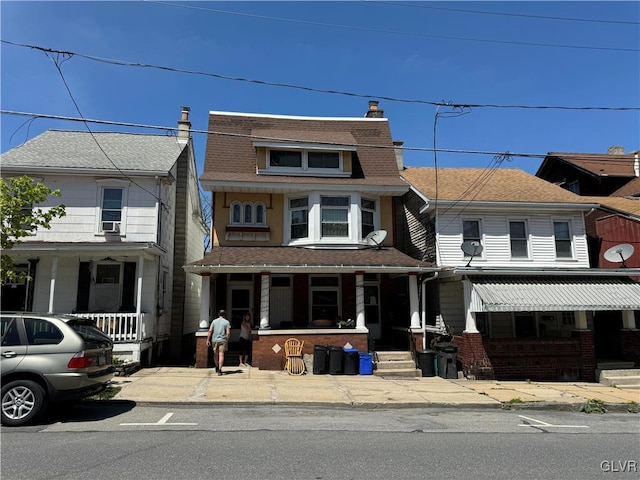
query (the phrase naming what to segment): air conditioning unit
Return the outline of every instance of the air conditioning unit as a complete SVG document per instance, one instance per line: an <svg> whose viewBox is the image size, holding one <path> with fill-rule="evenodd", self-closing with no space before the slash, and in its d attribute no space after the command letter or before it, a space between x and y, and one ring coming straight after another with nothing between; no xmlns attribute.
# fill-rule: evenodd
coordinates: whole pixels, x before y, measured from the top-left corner
<svg viewBox="0 0 640 480"><path fill-rule="evenodd" d="M119 233L120 229L120 222L108 221L103 221L102 224L102 231L105 233Z"/></svg>

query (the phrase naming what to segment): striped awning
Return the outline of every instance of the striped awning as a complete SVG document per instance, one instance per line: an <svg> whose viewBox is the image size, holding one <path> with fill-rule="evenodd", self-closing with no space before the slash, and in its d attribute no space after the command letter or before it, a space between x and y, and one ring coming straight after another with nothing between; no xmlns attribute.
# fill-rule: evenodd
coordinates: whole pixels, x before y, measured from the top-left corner
<svg viewBox="0 0 640 480"><path fill-rule="evenodd" d="M478 312L523 311L565 311L592 310L596 311L611 310L640 310L640 284L627 278L613 277L506 277L470 277L471 288L471 310Z"/></svg>

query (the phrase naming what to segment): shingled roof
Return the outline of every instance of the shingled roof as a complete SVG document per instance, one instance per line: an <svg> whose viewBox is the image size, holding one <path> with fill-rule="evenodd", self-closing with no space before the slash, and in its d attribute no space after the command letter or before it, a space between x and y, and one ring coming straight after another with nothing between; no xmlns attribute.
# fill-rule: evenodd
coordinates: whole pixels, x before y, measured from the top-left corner
<svg viewBox="0 0 640 480"><path fill-rule="evenodd" d="M6 170L31 170L45 168L64 170L93 170L139 172L169 172L186 146L174 137L162 135L149 135L125 133L48 130L23 144L2 154L2 168Z"/></svg>
<svg viewBox="0 0 640 480"><path fill-rule="evenodd" d="M627 153L606 153L602 154L584 153L554 152L548 152L538 170L538 174L552 161L561 161L575 166L596 176L619 177L635 177L634 167L635 157L638 153L638 151Z"/></svg>
<svg viewBox="0 0 640 480"><path fill-rule="evenodd" d="M507 202L560 203L593 203L584 198L530 174L519 169L509 169L443 168L437 169L437 195L436 191L436 168L405 168L402 175L406 180L426 197L431 200L437 199L444 201Z"/></svg>
<svg viewBox="0 0 640 480"><path fill-rule="evenodd" d="M352 186L376 186L400 190L408 188L399 176L389 124L386 118L355 118L308 117L222 112L210 112L208 130L215 133L208 133L203 174L200 178L204 185L216 185L223 188L245 183L279 185L290 184ZM351 150L357 147L353 163L353 175L348 178L297 176L258 175L255 142L268 142L276 143L308 143L329 145L334 144L342 145Z"/></svg>

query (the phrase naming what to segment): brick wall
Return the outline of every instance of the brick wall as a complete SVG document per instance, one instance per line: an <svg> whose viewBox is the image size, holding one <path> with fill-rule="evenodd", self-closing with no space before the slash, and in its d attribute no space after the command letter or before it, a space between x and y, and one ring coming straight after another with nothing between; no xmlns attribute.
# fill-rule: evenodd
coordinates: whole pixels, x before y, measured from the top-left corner
<svg viewBox="0 0 640 480"><path fill-rule="evenodd" d="M624 360L636 362L635 363L640 365L640 330L621 330L621 352Z"/></svg>

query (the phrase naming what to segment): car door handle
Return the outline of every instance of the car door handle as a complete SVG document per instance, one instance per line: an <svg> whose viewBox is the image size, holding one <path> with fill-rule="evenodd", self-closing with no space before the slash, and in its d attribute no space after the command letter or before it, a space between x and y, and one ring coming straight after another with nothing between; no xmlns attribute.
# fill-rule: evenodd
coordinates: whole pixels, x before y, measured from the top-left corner
<svg viewBox="0 0 640 480"><path fill-rule="evenodd" d="M17 353L14 351L8 351L2 353L2 356L8 358L13 358L17 356Z"/></svg>

